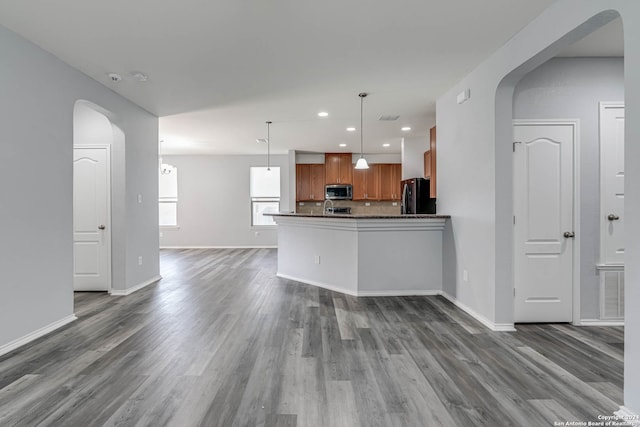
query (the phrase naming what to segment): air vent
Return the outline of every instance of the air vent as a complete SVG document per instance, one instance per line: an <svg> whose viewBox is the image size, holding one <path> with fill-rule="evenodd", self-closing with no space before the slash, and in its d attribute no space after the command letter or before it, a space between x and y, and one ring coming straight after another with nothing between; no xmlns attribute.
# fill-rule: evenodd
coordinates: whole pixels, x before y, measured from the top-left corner
<svg viewBox="0 0 640 427"><path fill-rule="evenodd" d="M398 120L400 116L398 115L381 115L378 120L381 121L394 121Z"/></svg>
<svg viewBox="0 0 640 427"><path fill-rule="evenodd" d="M600 273L604 275L604 279L601 284L601 314L600 318L604 320L620 320L624 319L624 271L604 271Z"/></svg>

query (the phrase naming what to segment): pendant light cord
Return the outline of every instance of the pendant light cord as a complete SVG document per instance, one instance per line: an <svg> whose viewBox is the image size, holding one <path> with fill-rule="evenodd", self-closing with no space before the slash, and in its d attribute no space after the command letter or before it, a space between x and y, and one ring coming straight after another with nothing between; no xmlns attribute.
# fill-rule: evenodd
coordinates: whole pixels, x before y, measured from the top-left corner
<svg viewBox="0 0 640 427"><path fill-rule="evenodd" d="M358 95L360 97L361 101L361 122L360 131L361 149L361 153L360 158L363 158L363 103L364 99L367 95L368 94L363 92Z"/></svg>
<svg viewBox="0 0 640 427"><path fill-rule="evenodd" d="M360 130L361 148L361 159L363 156L363 103L364 97L360 96L361 102L361 123Z"/></svg>

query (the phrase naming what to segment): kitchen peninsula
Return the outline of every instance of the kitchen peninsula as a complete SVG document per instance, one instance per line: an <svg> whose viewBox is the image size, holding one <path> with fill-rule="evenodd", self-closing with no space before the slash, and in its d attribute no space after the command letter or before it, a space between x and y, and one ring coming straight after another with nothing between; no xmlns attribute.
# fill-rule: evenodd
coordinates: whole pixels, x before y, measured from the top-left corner
<svg viewBox="0 0 640 427"><path fill-rule="evenodd" d="M442 289L442 233L449 215L364 215L273 213L273 217L278 227L278 276L356 296L426 295L439 293Z"/></svg>

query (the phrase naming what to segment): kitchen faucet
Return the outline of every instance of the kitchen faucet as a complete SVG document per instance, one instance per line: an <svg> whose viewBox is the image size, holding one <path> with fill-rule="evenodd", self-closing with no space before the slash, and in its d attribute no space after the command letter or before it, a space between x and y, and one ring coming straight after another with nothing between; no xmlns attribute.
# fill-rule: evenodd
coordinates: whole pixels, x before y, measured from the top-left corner
<svg viewBox="0 0 640 427"><path fill-rule="evenodd" d="M324 214L330 213L333 214L334 212L334 205L332 200L328 199L324 200L323 209ZM328 211L327 208L327 202L329 202L331 206L331 211Z"/></svg>

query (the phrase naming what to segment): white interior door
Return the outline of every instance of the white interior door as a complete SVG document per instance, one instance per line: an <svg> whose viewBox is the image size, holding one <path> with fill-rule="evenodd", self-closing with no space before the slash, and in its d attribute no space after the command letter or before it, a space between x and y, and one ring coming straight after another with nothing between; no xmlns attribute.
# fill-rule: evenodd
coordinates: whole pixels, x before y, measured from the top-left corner
<svg viewBox="0 0 640 427"><path fill-rule="evenodd" d="M601 175L601 263L609 265L624 265L624 121L625 115L624 104L618 103L601 103L600 114Z"/></svg>
<svg viewBox="0 0 640 427"><path fill-rule="evenodd" d="M111 286L110 279L110 180L109 147L79 147L74 149L73 206L74 252L74 291L110 291Z"/></svg>
<svg viewBox="0 0 640 427"><path fill-rule="evenodd" d="M568 123L514 123L514 198L514 284L515 288L514 303L514 322L572 322L574 228L573 227L574 181L573 158L575 139L575 125Z"/></svg>

